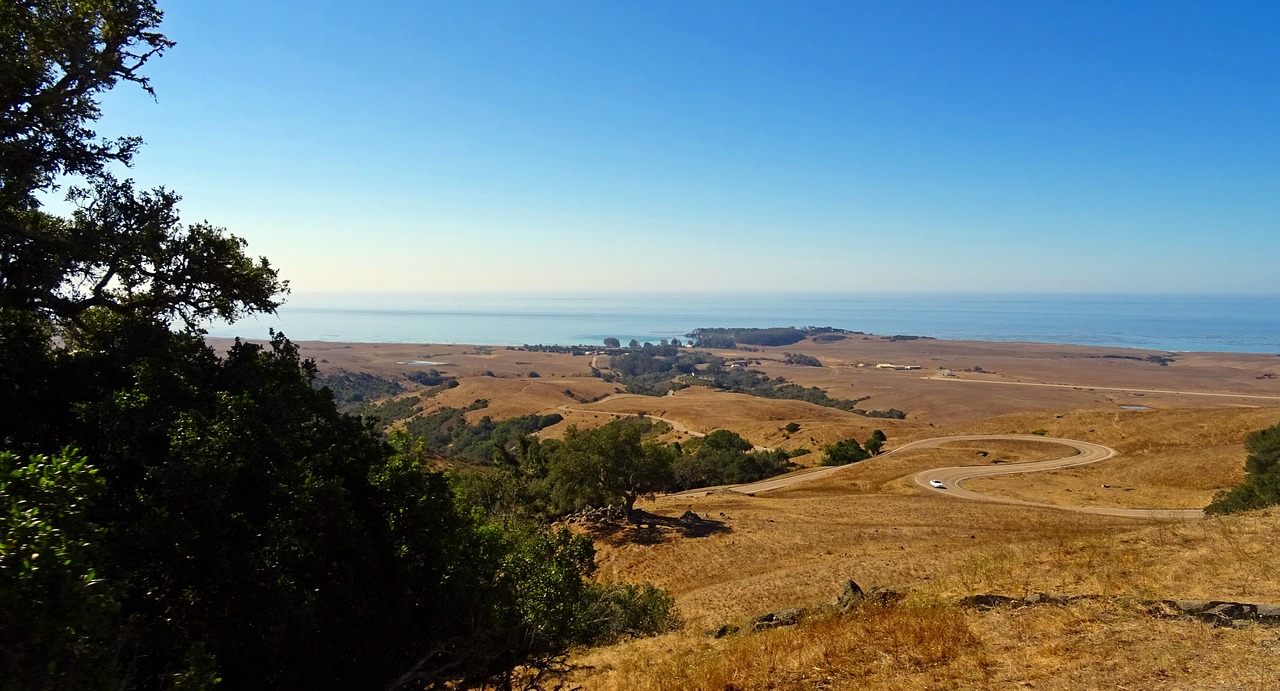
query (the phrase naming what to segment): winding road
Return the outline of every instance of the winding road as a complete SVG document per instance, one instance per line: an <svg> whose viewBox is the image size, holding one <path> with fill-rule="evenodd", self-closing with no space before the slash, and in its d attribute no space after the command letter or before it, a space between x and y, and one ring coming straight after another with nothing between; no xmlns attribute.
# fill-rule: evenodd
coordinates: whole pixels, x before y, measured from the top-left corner
<svg viewBox="0 0 1280 691"><path fill-rule="evenodd" d="M961 435L931 438L907 443L885 452L881 457L905 451L939 447L947 443L970 441L1011 440L1058 444L1074 449L1077 453L1061 457L1029 462L994 465L944 467L917 472L912 479L914 484L924 490L962 499L1046 508L1098 515L1150 519L1203 519L1204 513L1199 509L1126 508L1071 506L1027 501L979 493L962 487L962 483L971 479L1003 475L1049 471L1100 462L1120 455L1115 449L1099 444L1076 440L1035 435ZM807 469L747 484L694 489L678 493L672 496L703 496L716 491L728 490L749 495L776 490L826 477L851 466L847 465ZM669 423L675 430L697 437L706 436L673 419L647 414L643 416ZM561 405L560 410L623 417L637 417L636 413L620 413ZM944 488L933 487L929 484L932 479L942 483Z"/></svg>
<svg viewBox="0 0 1280 691"><path fill-rule="evenodd" d="M1099 515L1140 518L1171 519L1191 519L1204 517L1201 509L1142 509L1070 506L1032 502L978 493L963 487L962 482L976 478L1054 470L1104 461L1118 455L1117 450L1098 444L1076 440L1027 435L968 435L936 438L912 442L896 448L892 452L935 447L951 442L997 440L1021 440L1060 444L1074 449L1079 453L1058 458L1013 464L947 467L922 471L914 475L913 482L922 489L964 499L1049 508ZM936 480L945 485L945 489L930 487L929 480Z"/></svg>
<svg viewBox="0 0 1280 691"><path fill-rule="evenodd" d="M1059 444L1074 449L1077 453L1057 458L1013 464L945 467L918 472L912 478L915 485L925 490L961 499L1046 508L1098 515L1151 519L1194 519L1203 517L1203 511L1198 509L1142 509L1071 506L1032 502L978 493L963 487L962 483L973 478L1054 470L1103 461L1119 455L1115 449L1095 443L1034 435L963 435L932 438L908 443L886 452L881 457L905 451L937 447L952 442L998 440L1020 440ZM735 492L750 495L779 489L828 476L851 466L835 466L797 472L749 484L718 488L705 488L684 492L677 496L706 494L714 490L730 489ZM937 480L945 485L945 489L930 487L929 480Z"/></svg>

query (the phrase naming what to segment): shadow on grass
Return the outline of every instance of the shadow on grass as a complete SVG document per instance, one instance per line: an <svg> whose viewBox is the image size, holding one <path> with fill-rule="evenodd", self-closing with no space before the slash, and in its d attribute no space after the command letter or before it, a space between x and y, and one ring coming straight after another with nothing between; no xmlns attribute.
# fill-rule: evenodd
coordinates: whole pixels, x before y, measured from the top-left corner
<svg viewBox="0 0 1280 691"><path fill-rule="evenodd" d="M678 538L703 538L714 534L731 532L731 528L722 521L700 517L696 519L689 517L672 517L657 515L641 510L634 510L631 522L604 522L591 525L585 529L592 538L614 546L630 544L651 545L666 543Z"/></svg>

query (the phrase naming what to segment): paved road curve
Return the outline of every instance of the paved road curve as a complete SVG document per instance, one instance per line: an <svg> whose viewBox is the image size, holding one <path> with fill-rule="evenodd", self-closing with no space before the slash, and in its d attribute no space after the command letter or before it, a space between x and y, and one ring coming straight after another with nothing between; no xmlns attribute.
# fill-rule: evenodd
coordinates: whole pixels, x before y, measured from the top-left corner
<svg viewBox="0 0 1280 691"><path fill-rule="evenodd" d="M1117 450L1098 444L1074 440L1028 435L969 435L942 437L913 442L897 447L884 455L910 450L936 447L952 442L994 440L1025 440L1063 445L1074 449L1077 453L1053 459L1013 464L946 467L919 472L912 478L915 484L925 490L959 498L979 501L1023 505L1101 515L1154 519L1192 519L1204 517L1200 509L1135 509L1100 507L1080 507L1031 502L983 494L962 487L964 481L980 477L1054 470L1103 461L1118 455ZM717 489L727 489L746 494L771 491L828 476L851 466L839 466L802 471L749 484L718 488L703 488L680 493L684 495L701 495ZM940 480L948 489L929 487L929 480Z"/></svg>
<svg viewBox="0 0 1280 691"><path fill-rule="evenodd" d="M996 440L1024 440L1058 444L1074 448L1078 453L1063 457L1031 462L995 465L946 467L918 472L913 479L914 483L923 489L965 499L1051 508L1092 514L1139 518L1190 519L1203 517L1203 511L1196 509L1134 509L1103 507L1079 507L1031 502L983 494L964 488L961 483L970 479L1003 475L1054 470L1103 461L1118 455L1116 450L1103 445L1075 440L1028 435L972 435L935 438L914 442L896 448L893 452L936 447L950 442ZM929 486L929 480L939 480L947 489L940 489Z"/></svg>
<svg viewBox="0 0 1280 691"><path fill-rule="evenodd" d="M1201 509L1140 509L1072 506L1032 502L978 493L963 487L962 482L975 478L1055 470L1107 460L1120 454L1115 449L1095 443L1034 435L965 435L932 438L908 443L888 451L881 456L904 451L937 447L951 442L997 440L1022 440L1063 445L1075 449L1078 453L1058 458L1013 464L947 467L918 472L912 481L922 489L962 499L1048 508L1100 515L1154 519L1196 519L1205 516ZM851 466L836 466L803 470L749 484L695 489L678 493L674 496L702 496L717 490L730 490L746 495L776 490L828 476ZM621 413L561 405L560 410L624 417L636 417L631 413ZM676 430L701 438L705 433L693 431L678 421L653 415L644 416L668 423ZM931 488L929 480L941 481L947 489ZM755 450L766 450L757 446Z"/></svg>

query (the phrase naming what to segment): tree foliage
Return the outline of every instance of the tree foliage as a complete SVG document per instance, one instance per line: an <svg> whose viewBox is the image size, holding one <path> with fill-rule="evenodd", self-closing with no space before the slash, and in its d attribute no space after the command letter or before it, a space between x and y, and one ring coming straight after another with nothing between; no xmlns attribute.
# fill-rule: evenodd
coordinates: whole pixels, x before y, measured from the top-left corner
<svg viewBox="0 0 1280 691"><path fill-rule="evenodd" d="M504 683L519 665L538 665L600 635L587 616L602 599L589 585L594 552L586 539L517 523L501 523L461 501L445 475L431 471L418 446L392 447L363 420L338 413L329 391L314 386L315 366L279 333L265 345L240 342L219 355L200 336L203 322L274 310L287 287L266 260L249 258L243 241L214 226L180 222L177 195L163 189L142 192L112 176L111 166L130 162L140 139L101 140L93 130L100 94L122 81L150 89L139 68L172 44L157 31L162 16L151 0L28 0L0 4L0 420L0 688L205 688L220 681L230 688L415 688ZM82 179L70 194L77 210L66 219L42 211L39 200L67 174Z"/></svg>
<svg viewBox="0 0 1280 691"><path fill-rule="evenodd" d="M548 462L549 480L553 488L553 505L558 512L567 513L585 506L600 506L619 503L630 516L637 498L670 488L673 478L672 463L675 453L670 446L642 440L646 425L617 419L594 430L582 430L574 426L567 430L562 441L549 447Z"/></svg>
<svg viewBox="0 0 1280 691"><path fill-rule="evenodd" d="M794 467L787 452L779 450L767 451L755 451L753 445L739 435L729 430L715 430L690 446L690 453L682 453L674 463L676 488L683 490L716 485L749 483L786 472Z"/></svg>
<svg viewBox="0 0 1280 691"><path fill-rule="evenodd" d="M1245 447L1248 453L1245 463L1246 477L1238 486L1216 495L1205 511L1220 514L1232 513L1280 504L1280 425L1253 432L1246 438Z"/></svg>
<svg viewBox="0 0 1280 691"><path fill-rule="evenodd" d="M888 439L882 430L876 429L871 434L868 439L863 445L866 451L872 455L877 455L881 453L884 444Z"/></svg>
<svg viewBox="0 0 1280 691"><path fill-rule="evenodd" d="M135 137L101 140L91 128L100 115L99 96L121 81L134 83L151 92L148 80L139 69L173 44L157 31L163 15L151 0L116 1L100 0L70 3L29 1L5 3L0 11L0 85L0 207L6 211L6 225L15 213L38 208L35 191L51 189L60 175L96 175L110 162L128 163L142 141Z"/></svg>
<svg viewBox="0 0 1280 691"><path fill-rule="evenodd" d="M824 449L824 455L820 465L829 466L838 466L858 462L870 458L871 455L856 439L850 438L831 444Z"/></svg>
<svg viewBox="0 0 1280 691"><path fill-rule="evenodd" d="M141 142L136 136L104 141L90 128L100 114L99 96L123 80L151 91L141 66L173 44L156 30L163 15L150 0L95 0L73 3L34 1L5 4L0 10L0 146L0 307L35 311L77 322L92 307L178 322L191 329L210 316L231 319L253 312L275 310L286 287L266 260L247 257L242 240L208 224L181 224L177 212L178 195L164 189L137 192L130 181L116 181L107 166L129 163ZM38 193L53 191L61 176L78 176L88 182L68 195L78 208L70 219L41 212Z"/></svg>
<svg viewBox="0 0 1280 691"><path fill-rule="evenodd" d="M23 450L75 440L99 468L103 489L84 518L103 530L91 538L97 575L119 592L120 612L112 614L103 650L120 651L117 666L138 676L130 686L162 686L209 672L237 687L382 688L405 670L416 669L411 684L490 678L585 641L593 634L576 622L591 605L584 580L590 573L590 545L536 529L497 525L459 504L448 482L409 447L395 452L358 419L340 415L326 392L310 386L313 366L299 359L296 347L278 335L268 346L241 342L220 358L196 336L113 316L74 334L74 349L48 349L39 376L64 385L49 397L63 401L48 425L6 429L4 445ZM48 656L14 661L13 679L61 662ZM74 482L59 480L64 489L56 505L79 510ZM45 640L29 630L12 641ZM60 607L76 607L74 598L64 598Z"/></svg>
<svg viewBox="0 0 1280 691"><path fill-rule="evenodd" d="M773 328L698 328L688 335L694 339L694 347L719 348L734 348L738 344L773 346L791 345L806 338L806 333L793 327L775 327Z"/></svg>
<svg viewBox="0 0 1280 691"><path fill-rule="evenodd" d="M630 514L637 498L657 492L752 482L783 473L795 468L787 452L779 450L755 450L752 444L732 431L718 430L684 445L662 444L650 438L656 434L655 424L644 419L622 419L595 429L570 428L562 439L538 440L524 436L490 468L459 472L459 484L465 497L493 514L550 520L590 507L621 506Z"/></svg>
<svg viewBox="0 0 1280 691"><path fill-rule="evenodd" d="M0 453L0 621L0 640L6 641L0 657L0 689L65 688L100 688L114 685L121 674L109 652L111 623L118 605L115 591L97 574L103 560L99 550L100 529L85 517L92 497L102 491L103 481L83 457L70 449L53 456L35 455L23 460L9 452Z"/></svg>

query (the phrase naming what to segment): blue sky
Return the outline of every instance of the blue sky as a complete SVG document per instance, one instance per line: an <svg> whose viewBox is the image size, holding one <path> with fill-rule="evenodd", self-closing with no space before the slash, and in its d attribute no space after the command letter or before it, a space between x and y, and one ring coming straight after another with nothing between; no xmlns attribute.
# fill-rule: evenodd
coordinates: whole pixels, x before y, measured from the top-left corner
<svg viewBox="0 0 1280 691"><path fill-rule="evenodd" d="M158 100L123 86L105 97L101 134L139 134L148 142L129 174L146 186L165 185L184 195L184 217L223 225L280 268L296 292L612 291L669 290L1280 293L1280 4L1238 2L498 2L163 2L166 34L178 45L149 69Z"/></svg>

